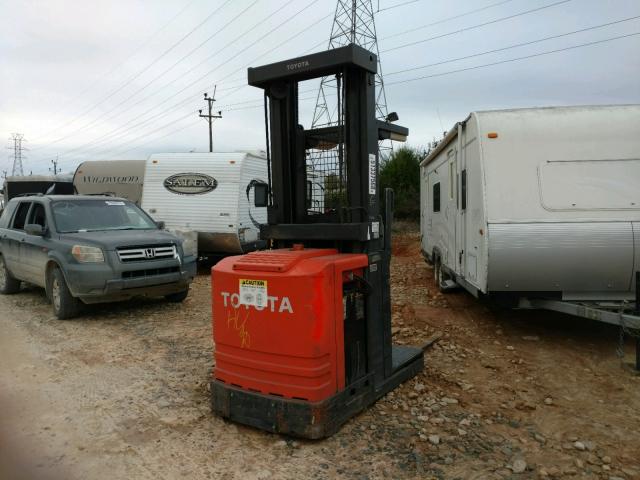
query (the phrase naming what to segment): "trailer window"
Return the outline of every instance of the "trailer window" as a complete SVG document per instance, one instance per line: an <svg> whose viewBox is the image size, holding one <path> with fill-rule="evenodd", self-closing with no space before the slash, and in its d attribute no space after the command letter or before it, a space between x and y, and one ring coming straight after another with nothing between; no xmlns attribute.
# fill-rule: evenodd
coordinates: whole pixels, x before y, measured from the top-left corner
<svg viewBox="0 0 640 480"><path fill-rule="evenodd" d="M461 192L461 208L462 210L466 210L467 198L467 176L466 169L464 169L461 173L461 180L460 178L461 186L460 188Z"/></svg>
<svg viewBox="0 0 640 480"><path fill-rule="evenodd" d="M440 212L440 182L433 184L433 212Z"/></svg>
<svg viewBox="0 0 640 480"><path fill-rule="evenodd" d="M640 176L640 159L612 159L608 160L581 160L549 161L539 166L539 184L542 206L549 210L597 210L640 209L640 191L638 187L638 180Z"/></svg>
<svg viewBox="0 0 640 480"><path fill-rule="evenodd" d="M456 178L455 165L453 161L449 161L449 196L450 200L454 200L455 182Z"/></svg>

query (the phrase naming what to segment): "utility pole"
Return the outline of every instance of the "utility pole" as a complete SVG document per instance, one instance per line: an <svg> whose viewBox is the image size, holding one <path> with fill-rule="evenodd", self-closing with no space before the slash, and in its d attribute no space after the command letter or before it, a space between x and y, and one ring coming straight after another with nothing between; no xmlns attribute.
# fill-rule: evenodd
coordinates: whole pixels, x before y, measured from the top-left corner
<svg viewBox="0 0 640 480"><path fill-rule="evenodd" d="M54 167L48 169L51 171L52 171L54 176L57 175L58 171L58 157L57 155L55 160L52 159L51 162L53 166Z"/></svg>
<svg viewBox="0 0 640 480"><path fill-rule="evenodd" d="M23 168L23 150L27 149L22 145L23 141L26 141L23 134L13 133L10 139L14 144L6 148L14 151L12 156L13 160L12 172L12 176L20 176L24 175Z"/></svg>
<svg viewBox="0 0 640 480"><path fill-rule="evenodd" d="M216 119L222 118L222 112L220 111L216 114L212 114L213 103L215 102L215 94L218 86L214 86L214 91L213 96L209 97L207 92L204 93L204 99L208 104L208 114L204 115L202 113L202 109L199 110L199 116L206 119L208 123L209 127L209 152L213 152L212 133L212 128L213 120Z"/></svg>

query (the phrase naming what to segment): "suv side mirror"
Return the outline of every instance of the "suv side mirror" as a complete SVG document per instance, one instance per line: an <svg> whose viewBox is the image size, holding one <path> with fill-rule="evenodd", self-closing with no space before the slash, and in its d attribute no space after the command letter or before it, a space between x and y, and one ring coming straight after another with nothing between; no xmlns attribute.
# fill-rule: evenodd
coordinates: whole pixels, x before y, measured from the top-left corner
<svg viewBox="0 0 640 480"><path fill-rule="evenodd" d="M164 230L166 225L164 221L158 221L156 222L155 222L157 226L160 230Z"/></svg>
<svg viewBox="0 0 640 480"><path fill-rule="evenodd" d="M254 207L267 207L268 203L268 198L269 186L265 183L258 183L254 185Z"/></svg>
<svg viewBox="0 0 640 480"><path fill-rule="evenodd" d="M41 225L37 224L28 224L24 226L25 233L29 235L39 236L43 236L44 234L44 229Z"/></svg>

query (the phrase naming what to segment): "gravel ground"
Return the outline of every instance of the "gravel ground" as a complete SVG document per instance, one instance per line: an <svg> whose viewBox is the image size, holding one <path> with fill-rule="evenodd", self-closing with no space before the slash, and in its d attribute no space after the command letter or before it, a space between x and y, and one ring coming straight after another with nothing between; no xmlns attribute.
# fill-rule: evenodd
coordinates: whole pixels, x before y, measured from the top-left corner
<svg viewBox="0 0 640 480"><path fill-rule="evenodd" d="M424 371L347 424L332 438L315 442L294 440L232 424L210 414L207 386L212 366L209 279L206 273L199 275L184 305L144 299L120 304L88 307L83 317L72 321L55 321L41 289L26 289L17 295L0 298L0 479L171 479L182 478L271 479L330 478L363 479L391 478L406 479L581 478L615 480L640 478L640 379L627 365L633 353L629 342L626 359L616 356L618 332L614 327L546 312L499 311L461 292L442 295L434 288L431 269L419 256L419 235L405 226L395 240L392 279L394 341L417 344L439 336L440 340L427 352Z"/></svg>

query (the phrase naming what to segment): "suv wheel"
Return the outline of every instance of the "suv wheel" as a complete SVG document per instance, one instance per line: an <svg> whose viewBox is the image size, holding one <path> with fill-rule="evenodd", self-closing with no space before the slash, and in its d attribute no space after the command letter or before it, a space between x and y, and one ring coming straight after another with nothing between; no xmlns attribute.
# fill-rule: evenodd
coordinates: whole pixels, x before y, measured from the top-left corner
<svg viewBox="0 0 640 480"><path fill-rule="evenodd" d="M173 303L180 303L184 301L187 297L189 293L189 288L186 289L186 290L179 292L167 295L165 297L166 300Z"/></svg>
<svg viewBox="0 0 640 480"><path fill-rule="evenodd" d="M49 277L49 290L54 313L59 320L68 319L77 315L80 310L80 301L76 298L72 296L68 288L63 275L59 268L54 268Z"/></svg>
<svg viewBox="0 0 640 480"><path fill-rule="evenodd" d="M20 286L21 282L11 275L7 268L3 257L0 254L0 293L5 294L11 294L16 293L20 290Z"/></svg>

